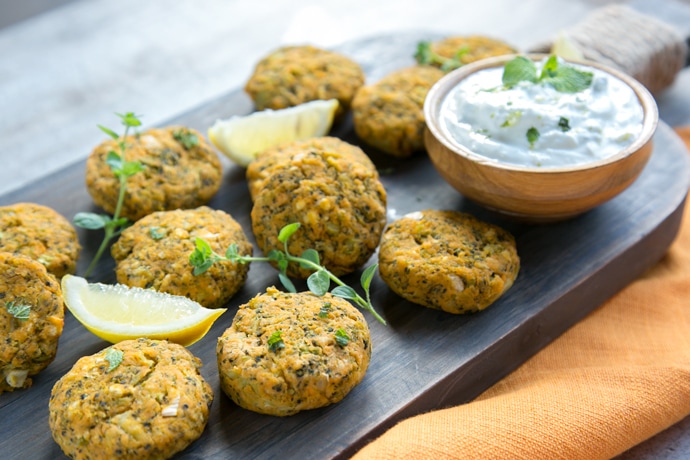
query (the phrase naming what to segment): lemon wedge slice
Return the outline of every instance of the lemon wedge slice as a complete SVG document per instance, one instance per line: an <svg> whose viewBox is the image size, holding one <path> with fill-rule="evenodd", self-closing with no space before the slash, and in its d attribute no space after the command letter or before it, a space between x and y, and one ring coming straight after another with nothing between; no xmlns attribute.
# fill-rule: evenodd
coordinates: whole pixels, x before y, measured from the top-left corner
<svg viewBox="0 0 690 460"><path fill-rule="evenodd" d="M208 130L209 140L226 156L241 166L245 167L261 152L275 145L285 142L324 136L328 133L333 123L334 117L339 104L335 98L328 100L315 100L284 109L274 110L267 109L244 116L236 116L226 119L217 120Z"/></svg>
<svg viewBox="0 0 690 460"><path fill-rule="evenodd" d="M560 32L554 41L551 48L551 53L556 55L565 59L579 60L583 60L584 56L582 51L564 32Z"/></svg>
<svg viewBox="0 0 690 460"><path fill-rule="evenodd" d="M193 344L204 336L218 317L224 313L227 309L207 309L190 299L153 290L126 286L121 284L111 285L96 283L89 283L81 276L67 275L62 278L62 291L66 306L79 322L95 335L112 343L143 337L154 339L163 339L186 346Z"/></svg>

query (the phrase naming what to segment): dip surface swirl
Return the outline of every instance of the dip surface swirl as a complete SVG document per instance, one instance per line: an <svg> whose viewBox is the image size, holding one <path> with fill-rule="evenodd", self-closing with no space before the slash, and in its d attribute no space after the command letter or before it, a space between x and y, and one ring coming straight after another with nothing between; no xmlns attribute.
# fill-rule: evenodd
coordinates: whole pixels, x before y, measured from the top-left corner
<svg viewBox="0 0 690 460"><path fill-rule="evenodd" d="M477 71L464 79L448 94L441 106L442 129L454 140L477 154L496 161L518 166L553 168L590 163L611 157L632 142L642 131L643 109L633 89L618 78L597 68L569 63L569 65L593 74L592 84L586 89L573 93L560 92L546 82L522 81L511 87L505 87L502 82L503 66ZM544 65L536 62L539 69Z"/></svg>

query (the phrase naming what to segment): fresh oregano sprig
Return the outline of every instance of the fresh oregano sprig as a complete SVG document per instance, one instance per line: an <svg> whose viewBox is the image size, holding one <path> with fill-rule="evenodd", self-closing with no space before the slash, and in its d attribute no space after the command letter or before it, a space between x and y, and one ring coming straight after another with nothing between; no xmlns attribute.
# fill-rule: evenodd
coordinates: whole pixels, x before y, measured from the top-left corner
<svg viewBox="0 0 690 460"><path fill-rule="evenodd" d="M574 67L559 62L557 55L550 55L544 65L540 73L538 73L534 61L524 56L518 56L509 61L505 64L502 79L503 85L509 88L523 81L548 84L558 91L565 93L575 93L583 90L587 88L591 85L593 78L593 73L581 70Z"/></svg>
<svg viewBox="0 0 690 460"><path fill-rule="evenodd" d="M99 128L117 142L119 152L112 150L107 153L106 161L119 182L118 200L112 217L106 214L99 214L88 212L80 212L75 215L73 221L76 226L91 230L104 229L104 237L93 259L85 272L85 277L89 276L107 247L109 242L131 224L128 218L120 216L126 193L127 180L132 176L143 170L143 166L139 161L126 161L126 140L130 129L141 126L141 121L132 111L124 114L117 114L125 128L124 133L121 137L111 129L98 125Z"/></svg>
<svg viewBox="0 0 690 460"><path fill-rule="evenodd" d="M272 262L276 264L279 272L279 278L285 289L292 293L296 292L295 286L287 275L287 267L290 262L298 263L302 268L314 270L307 280L307 286L312 293L321 296L329 291L332 282L338 285L330 291L332 295L349 300L368 311L382 324L386 324L385 320L378 314L371 303L370 292L370 285L377 268L377 264L372 265L365 269L361 276L360 282L366 298L361 297L353 288L347 285L327 269L320 264L318 252L313 249L307 249L299 256L294 256L288 252L288 240L300 227L300 223L293 223L285 226L279 231L278 239L284 246L284 250L271 250L266 257L244 256L238 253L238 245L233 243L229 246L224 256L214 252L208 243L200 237L195 239L195 249L190 255L189 259L195 276L204 273L217 261L230 261L243 264L254 262Z"/></svg>

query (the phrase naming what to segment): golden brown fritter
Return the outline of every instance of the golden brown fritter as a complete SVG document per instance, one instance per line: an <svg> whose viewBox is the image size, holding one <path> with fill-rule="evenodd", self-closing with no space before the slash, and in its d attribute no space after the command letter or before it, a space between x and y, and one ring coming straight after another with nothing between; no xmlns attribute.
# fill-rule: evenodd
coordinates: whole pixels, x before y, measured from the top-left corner
<svg viewBox="0 0 690 460"><path fill-rule="evenodd" d="M60 284L52 274L48 273L44 265L23 255L0 252L0 335L2 339L0 343L0 393L20 388L27 388L31 386L32 381L29 377L36 375L52 362L57 352L59 338L63 331L64 306Z"/></svg>
<svg viewBox="0 0 690 460"><path fill-rule="evenodd" d="M342 169L352 162L357 162L370 169L378 174L375 166L367 155L358 147L334 137L320 137L299 141L288 142L269 149L263 152L247 167L246 174L250 195L253 201L266 180L272 175L274 171L290 164L298 164L308 158L308 153L313 152L318 155L327 156L329 164L340 164Z"/></svg>
<svg viewBox="0 0 690 460"><path fill-rule="evenodd" d="M222 390L239 406L256 412L279 416L292 415L300 411L322 407L341 401L364 377L371 358L370 332L363 316L351 303L328 294L320 297L310 293L283 293L270 287L265 294L258 295L240 307L231 325L218 340L217 349L218 366Z"/></svg>
<svg viewBox="0 0 690 460"><path fill-rule="evenodd" d="M470 36L452 36L432 43L431 46L432 51L446 58L459 58L461 63L466 64L482 59L495 56L517 53L517 51L514 47L503 41L494 38L478 35Z"/></svg>
<svg viewBox="0 0 690 460"><path fill-rule="evenodd" d="M116 275L119 283L142 288L152 288L159 291L188 297L208 308L222 307L243 285L246 280L250 264L242 264L226 261L218 261L203 274L195 275L188 258L195 248L195 239L199 237L207 241L215 252L222 255L232 243L237 243L239 255L251 256L253 248L242 228L228 213L203 206L196 209L157 212L143 218L124 231L110 250L116 262Z"/></svg>
<svg viewBox="0 0 690 460"><path fill-rule="evenodd" d="M144 169L127 179L127 190L121 214L131 220L137 220L153 212L169 210L194 208L207 203L217 193L222 181L222 167L218 155L199 132L185 127L174 126L161 129L151 129L140 134L126 137L125 161L139 161ZM115 176L106 160L110 151L120 152L117 141L110 139L97 146L86 161L86 186L95 203L109 213L114 213L119 193L119 181Z"/></svg>
<svg viewBox="0 0 690 460"><path fill-rule="evenodd" d="M48 207L33 203L19 203L0 207L0 251L24 255L41 263L54 275L59 279L66 274L74 274L77 260L81 249L75 229L65 217Z"/></svg>
<svg viewBox="0 0 690 460"><path fill-rule="evenodd" d="M495 225L480 221L471 215L454 211L427 210L410 214L390 224L384 232L379 251L379 268L381 277L392 290L408 301L431 308L457 314L473 312L485 309L511 287L519 271L520 263L514 238L510 233Z"/></svg>
<svg viewBox="0 0 690 460"><path fill-rule="evenodd" d="M253 73L245 85L245 90L253 100L257 110L286 108L314 100L337 99L340 103L335 117L341 117L348 109L356 91L365 81L364 72L358 64L346 56L330 51L307 45L282 47L272 52L257 63Z"/></svg>
<svg viewBox="0 0 690 460"><path fill-rule="evenodd" d="M415 66L393 72L372 85L362 87L357 93L352 103L354 127L357 136L368 144L396 157L406 157L417 151L424 149L424 130L426 125L423 110L424 101L429 90L445 73L432 66Z"/></svg>
<svg viewBox="0 0 690 460"><path fill-rule="evenodd" d="M140 339L120 342L93 355L80 358L68 373L56 382L52 390L49 405L49 424L54 439L66 455L74 459L158 459L169 458L186 448L201 435L207 423L213 396L213 390L200 374L201 361L182 346L164 341ZM119 353L122 359L119 365L110 369L117 362L112 356Z"/></svg>
<svg viewBox="0 0 690 460"><path fill-rule="evenodd" d="M289 240L290 254L299 255L308 248L319 252L321 263L336 275L351 273L361 267L376 250L386 221L386 192L379 179L378 173L365 163L350 160L345 156L329 150L305 149L303 154L295 155L291 162L274 166L257 194L251 214L253 232L262 251L267 254L273 249L282 250L284 246L278 239L279 232L286 225L299 222L302 226ZM307 278L312 272L291 263L288 269L289 276Z"/></svg>

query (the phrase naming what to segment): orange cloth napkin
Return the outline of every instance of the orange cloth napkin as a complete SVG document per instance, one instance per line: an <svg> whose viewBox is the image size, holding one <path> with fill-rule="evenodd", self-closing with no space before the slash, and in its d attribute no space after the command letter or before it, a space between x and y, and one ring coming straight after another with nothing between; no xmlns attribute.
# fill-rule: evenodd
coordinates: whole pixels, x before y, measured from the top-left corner
<svg viewBox="0 0 690 460"><path fill-rule="evenodd" d="M679 235L662 260L645 274L506 377L470 403L421 415L402 421L354 455L356 459L446 459L450 458L513 459L606 459L616 456L690 415L690 206L686 206ZM690 127L676 129L690 148Z"/></svg>

